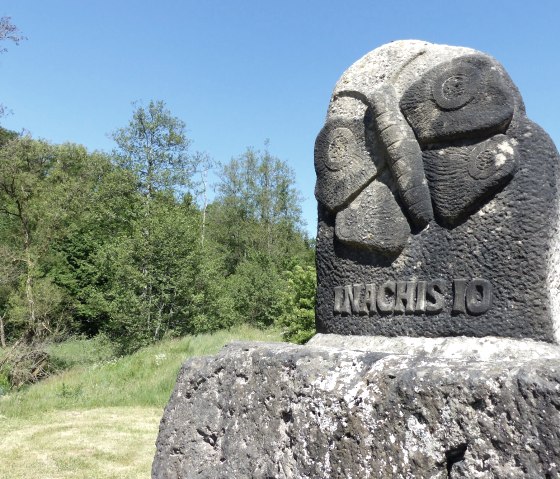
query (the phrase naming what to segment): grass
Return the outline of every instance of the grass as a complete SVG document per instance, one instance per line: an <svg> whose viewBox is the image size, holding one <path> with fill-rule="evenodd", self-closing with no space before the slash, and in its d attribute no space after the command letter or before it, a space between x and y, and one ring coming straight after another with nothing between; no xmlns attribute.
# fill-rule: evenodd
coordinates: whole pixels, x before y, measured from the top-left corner
<svg viewBox="0 0 560 479"><path fill-rule="evenodd" d="M110 360L115 357L115 346L104 336L100 335L90 339L84 338L73 338L63 342L50 345L48 349L50 360L54 362L55 367L63 369L68 369L75 366L85 366Z"/></svg>
<svg viewBox="0 0 560 479"><path fill-rule="evenodd" d="M23 390L0 397L0 418L22 418L56 410L71 410L110 407L164 407L168 400L181 365L188 357L213 354L219 351L223 345L236 339L242 339L262 341L280 341L280 333L268 330L260 330L243 325L232 330L195 336L188 336L180 339L164 341L142 349L131 355L112 359L104 358L92 363L78 359L84 355L76 354L76 364L71 368ZM69 352L79 348L80 340L76 340L73 344L61 346L54 353L66 358ZM85 350L92 345L82 339Z"/></svg>
<svg viewBox="0 0 560 479"><path fill-rule="evenodd" d="M273 342L282 340L280 333L242 326L232 330L165 341L142 349L129 356L115 357L110 345L101 339L93 340L77 339L58 345L53 345L49 352L59 364L70 368L39 383L13 393L0 397L0 477L8 479L64 479L68 478L109 479L149 478L151 465L155 452L155 443L163 408L168 400L181 364L189 357L216 353L224 345L236 339Z"/></svg>
<svg viewBox="0 0 560 479"><path fill-rule="evenodd" d="M161 418L161 409L154 408L123 407L73 411L56 411L35 417L33 421L26 419L12 419L0 422L0 477L8 479L64 479L68 478L101 479L126 479L149 478L151 465L155 452L155 443L158 425Z"/></svg>

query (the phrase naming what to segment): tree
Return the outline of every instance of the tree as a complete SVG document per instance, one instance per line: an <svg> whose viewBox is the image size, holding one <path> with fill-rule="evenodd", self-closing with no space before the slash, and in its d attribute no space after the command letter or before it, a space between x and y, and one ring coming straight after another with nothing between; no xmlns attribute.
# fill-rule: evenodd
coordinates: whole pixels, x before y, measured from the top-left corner
<svg viewBox="0 0 560 479"><path fill-rule="evenodd" d="M109 241L97 252L94 262L98 278L95 282L97 293L91 297L108 318L101 328L121 346L122 352L130 352L142 346L160 339L167 333L179 334L190 332L190 320L194 313L195 297L198 291L197 280L200 273L200 245L197 227L199 223L198 212L189 202L177 202L173 197L157 195L153 198L150 217L132 221L132 234L122 234ZM145 228L150 230L150 236L144 235Z"/></svg>
<svg viewBox="0 0 560 479"><path fill-rule="evenodd" d="M60 261L57 245L68 235L68 226L86 203L85 199L96 180L96 165L100 160L97 155L89 155L84 148L73 144L54 145L25 136L17 136L6 141L0 149L0 268L3 274L2 282L6 293L1 295L0 314L8 319L12 336L22 334L28 342L43 338L64 327L70 316L66 294L53 276L53 272Z"/></svg>
<svg viewBox="0 0 560 479"><path fill-rule="evenodd" d="M49 274L57 285L63 288L71 300L71 307L74 318L74 326L78 332L93 335L101 331L109 318L103 300L107 279L99 269L99 258L103 250L109 244L132 235L134 221L142 207L142 199L138 192L136 179L132 173L119 167L113 165L110 158L100 153L89 154L86 166L71 172L72 177L81 183L82 194L76 197L72 204L67 204L65 210L71 212L58 240L51 242L51 253L55 260L48 267Z"/></svg>
<svg viewBox="0 0 560 479"><path fill-rule="evenodd" d="M140 189L147 199L151 199L156 191L171 190L177 193L181 187L190 186L190 179L195 169L192 159L188 152L190 141L185 134L185 123L178 118L173 116L162 101L150 101L147 107L137 106L127 127L116 130L112 136L117 145L115 153L119 165L135 173L139 180Z"/></svg>
<svg viewBox="0 0 560 479"><path fill-rule="evenodd" d="M208 205L209 201L208 196L208 192L210 187L208 177L209 172L217 165L212 158L205 152L196 152L193 158L193 164L196 166L193 172L197 176L196 181L192 182L194 187L194 193L196 197L200 198L201 218L201 246L204 247L204 243L206 230L206 225Z"/></svg>
<svg viewBox="0 0 560 479"><path fill-rule="evenodd" d="M129 218L129 228L104 245L97 254L95 262L100 275L97 299L99 307L107 317L105 328L109 335L118 341L124 351L131 351L149 342L160 339L166 332L188 332L196 296L199 292L196 280L199 270L201 241L198 227L201 223L198 209L193 202L191 193L194 189L193 175L197 172L198 163L207 159L201 155L189 155L190 140L186 136L184 122L173 116L162 101L151 101L147 107L137 106L127 127L118 130L112 135L118 147L115 151L116 164L136 177L139 202L135 201L134 215Z"/></svg>
<svg viewBox="0 0 560 479"><path fill-rule="evenodd" d="M43 187L41 180L45 177L54 160L52 152L46 143L35 141L28 137L24 137L8 142L0 151L0 214L4 215L4 221L5 230L13 235L9 243L20 246L4 252L3 259L16 264L21 264L25 277L25 298L28 324L26 330L27 336L29 340L49 329L48 324L38 321L34 290L37 262L36 252L34 250L34 234L39 220L36 203Z"/></svg>
<svg viewBox="0 0 560 479"><path fill-rule="evenodd" d="M26 39L12 22L10 16L0 17L0 42L8 40L14 42L17 46L22 41ZM3 53L7 51L7 47L2 47L4 48L0 48L0 53Z"/></svg>
<svg viewBox="0 0 560 479"><path fill-rule="evenodd" d="M304 242L303 225L300 206L301 196L295 185L294 173L285 161L271 155L268 150L261 152L248 147L245 153L222 166L220 174L220 181L217 186L218 197L214 211L214 222L221 226L215 232L219 242L227 249L229 259L228 272L234 272L238 264L255 252L273 257L276 265L286 267L294 257L303 254L306 249Z"/></svg>
<svg viewBox="0 0 560 479"><path fill-rule="evenodd" d="M12 22L11 17L5 16L0 18L0 43L7 41L11 41L17 45L22 41L26 39ZM4 105L0 104L0 118L6 113ZM0 47L0 54L7 52L7 47Z"/></svg>
<svg viewBox="0 0 560 479"><path fill-rule="evenodd" d="M208 208L208 249L217 258L221 258L223 270L223 291L231 297L237 320L251 323L260 327L273 324L282 310L277 298L285 286L284 271L291 269L296 264L307 265L313 263L313 252L303 231L300 206L300 195L296 188L293 172L285 162L273 156L266 150L262 152L249 148L244 154L223 165L220 174L220 181L217 186L218 195L216 201Z"/></svg>

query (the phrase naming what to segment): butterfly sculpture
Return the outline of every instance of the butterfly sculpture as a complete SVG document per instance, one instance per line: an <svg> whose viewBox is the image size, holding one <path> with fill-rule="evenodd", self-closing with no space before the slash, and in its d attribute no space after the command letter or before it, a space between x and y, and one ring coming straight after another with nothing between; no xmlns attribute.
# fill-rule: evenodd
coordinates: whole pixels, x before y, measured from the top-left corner
<svg viewBox="0 0 560 479"><path fill-rule="evenodd" d="M363 118L331 115L315 142L316 199L336 216L335 237L344 243L390 255L399 254L405 246L409 235L425 228L434 220L442 227L452 228L478 209L511 180L516 168L516 141L508 135L508 128L515 113L515 100L505 72L495 67L495 62L483 54L475 53L460 56L432 67L399 93L395 86L402 71L368 89L337 90L334 100L346 97L360 101L365 107Z"/></svg>

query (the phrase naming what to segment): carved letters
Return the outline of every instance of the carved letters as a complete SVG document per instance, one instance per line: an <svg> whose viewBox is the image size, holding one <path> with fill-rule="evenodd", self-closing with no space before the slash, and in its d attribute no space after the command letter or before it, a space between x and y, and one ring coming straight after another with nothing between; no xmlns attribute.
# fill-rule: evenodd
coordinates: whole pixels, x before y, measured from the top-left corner
<svg viewBox="0 0 560 479"><path fill-rule="evenodd" d="M442 279L427 281L423 280L395 281L390 280L378 285L370 283L366 284L361 283L334 287L334 313L346 315L385 315L389 314L398 315L416 315L441 313L445 307L450 307L453 314L479 315L486 313L492 307L492 286L490 282L484 279L476 278L471 280L461 279L454 279L451 286ZM446 298L451 295L450 301Z"/></svg>

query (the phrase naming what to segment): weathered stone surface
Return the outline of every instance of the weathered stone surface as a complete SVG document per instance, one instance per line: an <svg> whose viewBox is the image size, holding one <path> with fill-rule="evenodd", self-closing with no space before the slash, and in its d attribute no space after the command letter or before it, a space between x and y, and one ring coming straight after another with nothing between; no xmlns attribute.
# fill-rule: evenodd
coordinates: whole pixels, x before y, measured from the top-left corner
<svg viewBox="0 0 560 479"><path fill-rule="evenodd" d="M318 167L317 192L329 190L329 195L317 194L319 215L317 242L317 329L322 333L399 336L498 336L560 342L560 254L559 155L547 134L527 118L521 96L502 66L489 56L473 50L416 41L401 41L382 46L359 60L344 73L335 87L329 106L326 124L335 121L364 126L353 130L357 144L367 145L359 151L371 158L360 157L361 167L352 169L350 182L345 183L343 169L329 186ZM336 164L345 164L344 149L332 149Z"/></svg>
<svg viewBox="0 0 560 479"><path fill-rule="evenodd" d="M426 150L423 155L426 174L430 188L436 217L444 224L453 226L480 207L480 202L491 196L506 185L513 177L516 167L516 146L517 142L504 135L498 134L487 140L474 145L452 146L442 149Z"/></svg>
<svg viewBox="0 0 560 479"><path fill-rule="evenodd" d="M360 351L366 351L423 357L428 356L444 359L453 359L478 362L525 361L540 359L560 359L560 349L557 345L531 340L519 340L506 338L490 337L479 338L460 336L462 337L430 338L408 337L362 336L327 334L316 334L307 344L307 346L318 347L326 347L345 350Z"/></svg>
<svg viewBox="0 0 560 479"><path fill-rule="evenodd" d="M542 345L543 358L537 359L542 346L536 342L519 342L521 353L515 354L515 340L489 339L482 341L472 339L483 349L491 347L493 358L504 344L509 353L499 360L489 361L474 360L449 346L432 349L421 355L412 355L322 347L279 344L237 343L227 346L218 356L191 359L183 366L176 386L161 423L152 475L154 479L247 478L436 478L554 478L560 475L560 354L554 346ZM437 357L438 350L450 353L450 358Z"/></svg>
<svg viewBox="0 0 560 479"><path fill-rule="evenodd" d="M348 203L353 195L367 184L375 175L376 169L366 144L363 121L346 121L342 118L333 118L325 126L317 137L315 147L315 167L318 179L316 187L315 196L332 211L336 211Z"/></svg>
<svg viewBox="0 0 560 479"><path fill-rule="evenodd" d="M410 233L410 227L392 193L386 185L380 182L374 182L367 186L353 202L350 206L338 213L336 219L336 234L338 239L345 243L359 247L365 247L390 254L395 253L400 253L406 244Z"/></svg>
<svg viewBox="0 0 560 479"><path fill-rule="evenodd" d="M460 138L477 138L505 132L514 114L517 91L510 87L511 81L503 69L499 67L495 60L479 54L459 56L446 63L440 64L428 71L405 92L400 102L400 107L413 129L419 142L425 144Z"/></svg>

